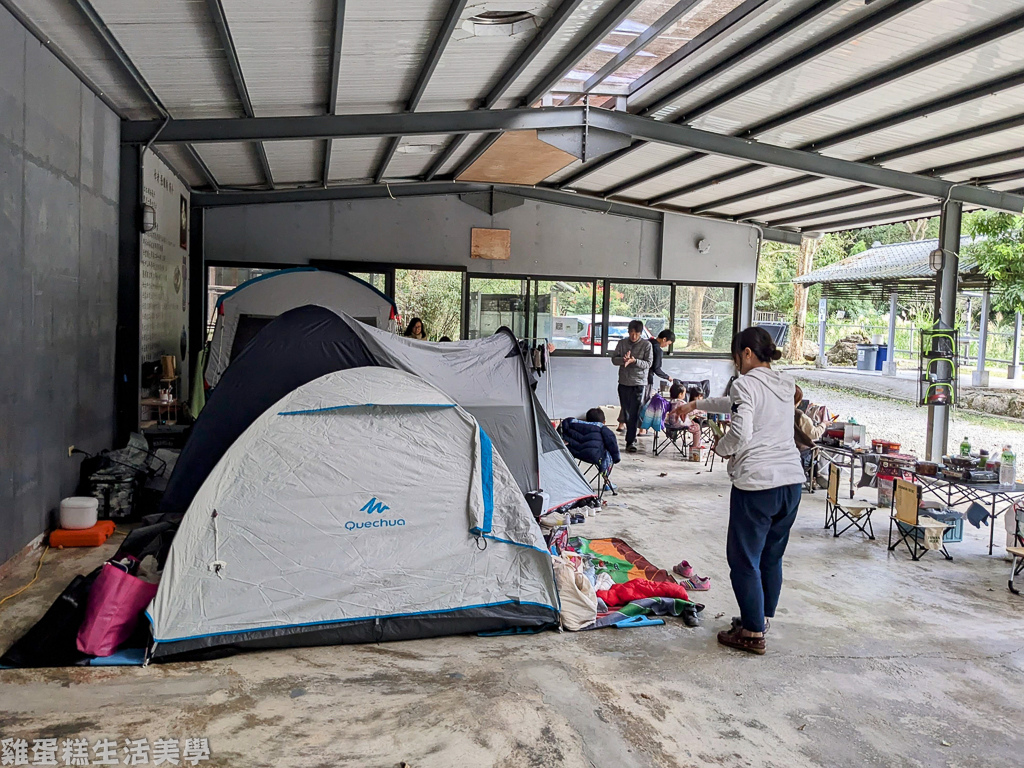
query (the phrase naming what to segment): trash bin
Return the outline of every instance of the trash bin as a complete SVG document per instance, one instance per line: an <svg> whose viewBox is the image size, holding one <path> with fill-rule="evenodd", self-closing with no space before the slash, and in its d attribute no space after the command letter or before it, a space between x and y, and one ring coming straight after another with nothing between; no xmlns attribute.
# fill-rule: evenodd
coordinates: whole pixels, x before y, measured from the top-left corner
<svg viewBox="0 0 1024 768"><path fill-rule="evenodd" d="M878 348L876 345L866 344L857 344L857 369L865 371L875 371L875 364Z"/></svg>
<svg viewBox="0 0 1024 768"><path fill-rule="evenodd" d="M888 358L888 345L882 345L877 348L875 367L875 371L883 371Z"/></svg>

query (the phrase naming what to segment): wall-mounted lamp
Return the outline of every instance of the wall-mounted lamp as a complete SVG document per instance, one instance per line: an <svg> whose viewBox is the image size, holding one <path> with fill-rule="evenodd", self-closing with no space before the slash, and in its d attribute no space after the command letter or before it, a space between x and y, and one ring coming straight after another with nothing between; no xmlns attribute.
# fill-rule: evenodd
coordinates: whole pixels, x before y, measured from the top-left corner
<svg viewBox="0 0 1024 768"><path fill-rule="evenodd" d="M156 212L154 207L145 203L142 208L141 229L143 233L147 233L153 230L156 226Z"/></svg>
<svg viewBox="0 0 1024 768"><path fill-rule="evenodd" d="M943 268L945 257L945 251L939 247L929 253L929 267L933 270L937 272Z"/></svg>

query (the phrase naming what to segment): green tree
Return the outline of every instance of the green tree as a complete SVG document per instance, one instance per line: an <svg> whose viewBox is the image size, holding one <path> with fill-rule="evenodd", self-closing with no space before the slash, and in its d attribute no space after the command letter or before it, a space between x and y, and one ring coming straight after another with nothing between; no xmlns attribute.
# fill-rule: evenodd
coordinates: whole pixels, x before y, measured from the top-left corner
<svg viewBox="0 0 1024 768"><path fill-rule="evenodd" d="M982 272L999 286L999 292L993 296L993 310L1010 313L1024 310L1024 216L992 211L979 211L965 215L964 228L975 240L962 250L964 254L976 258Z"/></svg>

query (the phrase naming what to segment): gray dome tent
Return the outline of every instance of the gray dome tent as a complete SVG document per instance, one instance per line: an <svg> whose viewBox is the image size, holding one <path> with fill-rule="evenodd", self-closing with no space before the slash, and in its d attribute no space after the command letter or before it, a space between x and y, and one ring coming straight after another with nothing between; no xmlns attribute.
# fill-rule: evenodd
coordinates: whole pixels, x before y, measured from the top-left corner
<svg viewBox="0 0 1024 768"><path fill-rule="evenodd" d="M237 649L397 640L460 633L550 626L557 621L558 603L551 564L540 530L508 468L475 418L438 389L412 374L381 367L363 367L328 374L290 392L251 424L223 456L192 502L174 539L158 592L148 611L155 644L153 659Z"/></svg>
<svg viewBox="0 0 1024 768"><path fill-rule="evenodd" d="M439 344L412 340L372 328L348 316L317 306L306 306L287 311L264 328L230 366L199 417L169 481L160 508L163 513L183 513L210 472L240 434L273 403L301 385L330 372L363 366L381 366L408 371L438 388L475 416L493 441L524 494L541 489L548 495L548 509L591 503L595 496L534 396L517 339L505 329L488 338Z"/></svg>

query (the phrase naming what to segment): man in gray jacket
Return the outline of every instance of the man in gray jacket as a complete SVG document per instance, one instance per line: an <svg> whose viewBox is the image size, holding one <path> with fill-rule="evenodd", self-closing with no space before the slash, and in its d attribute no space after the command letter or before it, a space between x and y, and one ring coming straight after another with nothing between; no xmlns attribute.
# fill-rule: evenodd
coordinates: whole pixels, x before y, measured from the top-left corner
<svg viewBox="0 0 1024 768"><path fill-rule="evenodd" d="M619 367L618 382L618 391L621 406L626 418L626 452L636 453L635 445L639 414L647 382L648 373L653 361L652 343L642 337L644 326L640 320L632 320L628 327L628 337L619 340L615 348L612 359L613 364Z"/></svg>

